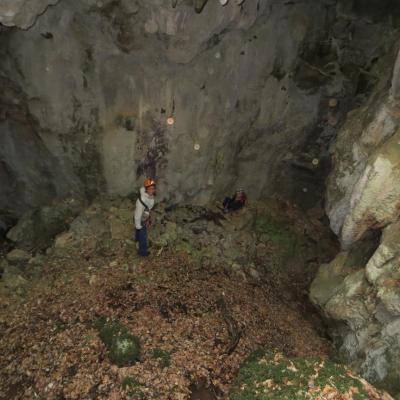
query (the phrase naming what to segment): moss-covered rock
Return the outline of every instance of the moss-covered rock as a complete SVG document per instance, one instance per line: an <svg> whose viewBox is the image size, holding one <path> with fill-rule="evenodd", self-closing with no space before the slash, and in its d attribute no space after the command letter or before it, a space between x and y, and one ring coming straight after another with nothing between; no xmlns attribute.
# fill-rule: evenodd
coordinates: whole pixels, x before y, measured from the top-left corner
<svg viewBox="0 0 400 400"><path fill-rule="evenodd" d="M23 215L16 225L8 232L7 237L21 249L29 251L34 250L43 250L50 246L56 235L64 231L81 210L82 203L75 199L67 199L59 203L30 211Z"/></svg>
<svg viewBox="0 0 400 400"><path fill-rule="evenodd" d="M283 400L320 399L324 398L335 399L343 398L357 400L370 399L371 393L377 396L376 399L388 399L392 397L377 391L363 380L353 376L346 366L334 363L329 360L324 360L317 358L288 358L279 353L275 354L271 352L259 351L252 355L244 362L239 371L229 394L229 400Z"/></svg>
<svg viewBox="0 0 400 400"><path fill-rule="evenodd" d="M19 294L23 294L26 286L28 282L23 276L17 273L17 271L13 272L10 272L6 271L2 276L2 284L7 288L10 290L14 291Z"/></svg>
<svg viewBox="0 0 400 400"><path fill-rule="evenodd" d="M140 360L140 346L139 339L135 336L131 334L126 326L116 320L108 320L104 318L101 318L96 321L95 325L99 331L99 336L108 349L108 353L109 359L119 367L127 366L131 365Z"/></svg>

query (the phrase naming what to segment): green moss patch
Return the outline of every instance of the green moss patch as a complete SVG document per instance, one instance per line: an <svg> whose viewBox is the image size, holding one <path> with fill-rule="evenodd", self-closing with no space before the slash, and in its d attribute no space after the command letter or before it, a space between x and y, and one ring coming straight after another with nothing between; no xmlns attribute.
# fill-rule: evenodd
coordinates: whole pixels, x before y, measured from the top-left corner
<svg viewBox="0 0 400 400"><path fill-rule="evenodd" d="M164 350L157 348L156 348L151 351L151 357L158 360L161 367L164 368L170 366L171 361L170 358L170 353Z"/></svg>
<svg viewBox="0 0 400 400"><path fill-rule="evenodd" d="M292 230L287 220L282 220L276 219L266 213L257 217L256 222L256 229L257 233L264 235L274 244L278 246L282 246L287 247L291 246L296 239L296 235Z"/></svg>
<svg viewBox="0 0 400 400"><path fill-rule="evenodd" d="M289 224L287 220L283 220L275 218L273 216L266 214L262 214L256 217L256 232L262 242L268 243L273 247L273 251L270 262L270 267L274 270L279 269L285 265L288 261L291 258L295 255L301 241L299 236Z"/></svg>
<svg viewBox="0 0 400 400"><path fill-rule="evenodd" d="M121 385L122 389L130 396L133 396L133 398L138 400L145 399L145 395L142 390L142 386L139 381L135 378L130 376L127 376L122 380Z"/></svg>
<svg viewBox="0 0 400 400"><path fill-rule="evenodd" d="M357 400L368 399L368 394L360 380L351 376L346 366L335 363L329 360L324 360L317 358L297 358L289 359L279 353L275 354L268 352L259 351L248 358L240 368L229 395L229 400L281 400L329 398L345 398Z"/></svg>
<svg viewBox="0 0 400 400"><path fill-rule="evenodd" d="M138 382L136 378L129 376L127 376L122 380L121 385L124 390L128 390L134 388L140 387L141 386L139 382Z"/></svg>
<svg viewBox="0 0 400 400"><path fill-rule="evenodd" d="M140 346L139 339L130 333L127 327L126 327L117 320L112 320L110 321L104 318L99 318L95 324L99 332L99 336L108 349L108 355L110 360L119 367L127 366L131 365L140 360Z"/></svg>

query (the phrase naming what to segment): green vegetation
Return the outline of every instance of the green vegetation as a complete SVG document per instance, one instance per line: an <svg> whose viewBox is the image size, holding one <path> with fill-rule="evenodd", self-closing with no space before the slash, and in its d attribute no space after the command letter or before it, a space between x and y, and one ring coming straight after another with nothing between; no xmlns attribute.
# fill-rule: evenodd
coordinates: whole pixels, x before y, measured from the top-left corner
<svg viewBox="0 0 400 400"><path fill-rule="evenodd" d="M95 323L96 328L99 330L99 336L108 349L108 355L111 361L120 367L131 365L140 360L140 346L138 338L132 335L126 327L118 321L114 320L109 321L103 317L98 319Z"/></svg>
<svg viewBox="0 0 400 400"><path fill-rule="evenodd" d="M130 376L126 376L122 381L121 384L122 388L128 395L133 396L134 396L134 398L138 400L145 399L145 395L141 389L141 385L136 378Z"/></svg>
<svg viewBox="0 0 400 400"><path fill-rule="evenodd" d="M136 378L130 376L126 376L122 381L121 385L124 390L127 390L131 388L135 388L140 387L140 383L138 382Z"/></svg>
<svg viewBox="0 0 400 400"><path fill-rule="evenodd" d="M161 349L157 348L156 348L151 351L151 357L155 359L158 359L159 361L160 366L163 368L170 366L170 362L171 362L170 358L170 353Z"/></svg>
<svg viewBox="0 0 400 400"><path fill-rule="evenodd" d="M295 253L300 241L300 237L296 233L292 227L288 224L288 220L283 221L266 214L262 214L256 217L256 233L259 235L263 242L270 242L274 249L271 259L270 266L271 269L275 270L279 269L285 265Z"/></svg>
<svg viewBox="0 0 400 400"><path fill-rule="evenodd" d="M330 394L332 398L340 398L333 395L347 395L354 400L361 400L369 398L361 382L349 375L346 366L337 364L329 360L324 360L317 358L297 358L289 359L280 354L273 354L272 352L258 351L250 356L242 365L235 380L229 395L229 400L272 400L315 399Z"/></svg>

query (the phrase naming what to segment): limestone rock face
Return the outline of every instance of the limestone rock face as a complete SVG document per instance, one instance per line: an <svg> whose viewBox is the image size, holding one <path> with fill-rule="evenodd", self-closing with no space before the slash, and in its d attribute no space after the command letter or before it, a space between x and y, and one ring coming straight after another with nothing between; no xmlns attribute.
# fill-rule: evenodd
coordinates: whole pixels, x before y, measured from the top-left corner
<svg viewBox="0 0 400 400"><path fill-rule="evenodd" d="M60 0L0 0L0 24L7 26L16 26L23 29L27 29L33 25L37 17L41 14L51 5L54 5Z"/></svg>
<svg viewBox="0 0 400 400"><path fill-rule="evenodd" d="M398 384L400 371L398 362L400 343L400 292L398 284L400 277L400 250L399 246L400 224L397 222L385 228L379 246L370 257L366 251L368 261L357 258L354 251L360 243L356 244L350 251L340 253L330 264L321 266L317 276L310 287L310 296L313 303L320 307L324 315L330 322L332 336L335 340L341 356L351 363L366 378L384 386L394 393L398 393L400 389Z"/></svg>
<svg viewBox="0 0 400 400"><path fill-rule="evenodd" d="M379 98L385 104L375 111L374 105L352 112L333 149L333 155L336 162L329 179L327 211L330 218L332 229L339 235L344 249L363 237L368 230L382 228L397 218L400 213L400 168L400 132L399 128L400 116L397 106L392 99ZM369 122L364 120L368 114L373 120ZM363 122L369 125L362 126Z"/></svg>
<svg viewBox="0 0 400 400"><path fill-rule="evenodd" d="M396 222L384 229L381 242L377 249L366 265L366 276L369 282L376 287L376 295L388 311L395 316L400 316L400 288L398 284L400 277L400 222Z"/></svg>
<svg viewBox="0 0 400 400"><path fill-rule="evenodd" d="M350 112L332 149L333 168L328 180L327 193L327 210L332 228L339 236L342 250L330 264L322 265L310 289L310 298L322 311L329 323L331 333L342 356L354 366L364 377L389 389L395 394L400 392L400 369L398 360L400 355L400 292L399 288L400 268L400 111L398 100L398 75L400 66L397 60L393 71L391 67L377 71L382 79L376 84L374 93L365 105Z"/></svg>
<svg viewBox="0 0 400 400"><path fill-rule="evenodd" d="M307 205L313 205L323 194L322 184L328 166L327 149L356 90L361 68L368 68L373 60L382 56L394 38L392 26L383 21L356 20L349 17L330 0L291 3L262 1L228 2L223 8L218 1L199 2L198 7L189 1L131 0L100 0L60 1L36 18L50 1L11 2L2 0L1 4L28 14L37 21L27 30L10 29L0 33L0 160L0 213L15 218L28 209L48 203L54 198L80 194L92 198L99 193L126 195L137 190L144 176L150 175L158 180L160 196L173 203L183 201L202 204L213 198L229 194L237 186L243 186L254 199L278 193ZM24 21L22 27L32 24Z"/></svg>

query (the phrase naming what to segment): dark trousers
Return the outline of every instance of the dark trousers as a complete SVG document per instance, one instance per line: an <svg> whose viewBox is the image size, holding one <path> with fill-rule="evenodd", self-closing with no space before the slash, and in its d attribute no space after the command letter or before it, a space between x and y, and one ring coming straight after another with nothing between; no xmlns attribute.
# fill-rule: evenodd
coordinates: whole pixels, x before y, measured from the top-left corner
<svg viewBox="0 0 400 400"><path fill-rule="evenodd" d="M223 206L224 208L228 208L229 205L232 201L233 200L229 197L225 197L225 199L223 201Z"/></svg>
<svg viewBox="0 0 400 400"><path fill-rule="evenodd" d="M139 243L139 247L138 254L141 256L147 256L148 254L147 235L147 228L145 227L140 228L142 229L136 229L135 240Z"/></svg>
<svg viewBox="0 0 400 400"><path fill-rule="evenodd" d="M226 197L223 201L223 206L225 210L229 210L231 211L238 210L244 206L244 202L235 200L234 198Z"/></svg>

